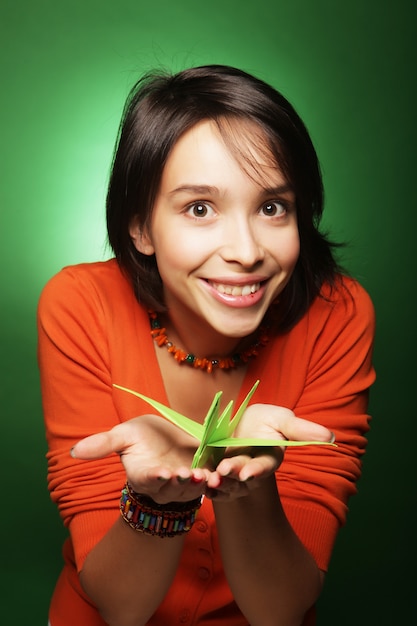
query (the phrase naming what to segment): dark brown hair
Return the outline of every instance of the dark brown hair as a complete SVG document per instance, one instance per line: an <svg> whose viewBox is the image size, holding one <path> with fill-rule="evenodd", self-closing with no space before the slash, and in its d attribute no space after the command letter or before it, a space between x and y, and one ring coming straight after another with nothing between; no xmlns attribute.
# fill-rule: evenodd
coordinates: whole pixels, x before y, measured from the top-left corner
<svg viewBox="0 0 417 626"><path fill-rule="evenodd" d="M164 306L162 284L154 256L146 256L136 250L129 233L129 227L135 218L142 229L148 226L165 163L177 140L188 130L202 120L212 120L222 129L222 120L255 124L265 141L266 147L295 191L300 242L300 256L290 280L280 297L278 325L281 331L289 329L304 314L324 283L334 284L338 268L332 250L333 244L318 230L323 208L323 192L320 168L315 150L304 124L290 103L273 87L243 71L228 66L210 65L185 70L173 75L162 73L147 74L136 83L127 99L120 126L115 150L107 196L107 225L109 242L120 266L132 281L138 300L146 306L162 310Z"/></svg>

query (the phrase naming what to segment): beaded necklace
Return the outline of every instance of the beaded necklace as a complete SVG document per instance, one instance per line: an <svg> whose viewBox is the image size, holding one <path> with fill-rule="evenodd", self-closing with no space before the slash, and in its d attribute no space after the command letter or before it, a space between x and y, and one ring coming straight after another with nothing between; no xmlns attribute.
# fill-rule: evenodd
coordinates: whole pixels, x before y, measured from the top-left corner
<svg viewBox="0 0 417 626"><path fill-rule="evenodd" d="M258 336L254 343L246 349L241 352L235 353L226 357L218 357L210 359L204 357L200 358L177 347L169 340L166 334L166 328L162 327L155 311L151 310L148 313L150 319L151 335L159 347L166 347L168 351L175 359L180 364L186 364L192 366L197 369L201 369L210 373L215 369L227 370L247 363L249 359L257 356L260 348L264 346L268 343L269 337L266 327L260 327Z"/></svg>

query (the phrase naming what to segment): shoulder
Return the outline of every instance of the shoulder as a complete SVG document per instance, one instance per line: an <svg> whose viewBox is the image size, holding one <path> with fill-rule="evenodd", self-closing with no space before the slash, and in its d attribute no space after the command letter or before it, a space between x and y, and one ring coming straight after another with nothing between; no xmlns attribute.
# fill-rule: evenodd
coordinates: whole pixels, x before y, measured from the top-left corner
<svg viewBox="0 0 417 626"><path fill-rule="evenodd" d="M354 279L345 276L339 275L333 285L325 284L305 314L294 327L281 337L281 343L285 344L290 352L300 361L311 363L316 359L322 357L328 361L331 354L343 355L357 351L370 354L373 345L375 333L375 313L372 301L366 290Z"/></svg>
<svg viewBox="0 0 417 626"><path fill-rule="evenodd" d="M38 304L38 319L44 324L55 321L61 326L71 320L80 323L84 320L93 323L103 322L105 318L110 319L114 317L114 308L133 308L137 303L134 292L128 280L121 271L115 259L109 261L81 264L64 267L47 282L41 293Z"/></svg>
<svg viewBox="0 0 417 626"><path fill-rule="evenodd" d="M320 295L316 299L302 322L304 332L305 350L310 356L310 366L316 363L322 363L324 368L333 367L337 362L342 367L349 369L348 361L355 364L370 364L375 334L375 313L372 301L368 293L356 280L343 276L339 276L334 285L324 285Z"/></svg>
<svg viewBox="0 0 417 626"><path fill-rule="evenodd" d="M88 263L66 266L48 280L41 293L39 301L40 307L49 302L58 302L62 299L66 301L87 297L92 298L95 294L104 296L107 294L115 296L121 292L128 292L132 290L127 280L123 275L115 259L101 262Z"/></svg>
<svg viewBox="0 0 417 626"><path fill-rule="evenodd" d="M357 324L361 322L368 325L373 328L375 324L375 312L372 300L365 288L355 279L340 274L333 285L325 284L323 285L319 295L312 304L306 316L311 324L315 323L321 325L325 322L331 320L333 324L338 322L343 325L347 323L355 322Z"/></svg>
<svg viewBox="0 0 417 626"><path fill-rule="evenodd" d="M51 292L59 293L63 288L67 289L70 285L87 284L100 286L112 285L121 282L126 282L115 259L113 258L107 261L70 265L63 268L48 280L42 292L41 296L46 292Z"/></svg>

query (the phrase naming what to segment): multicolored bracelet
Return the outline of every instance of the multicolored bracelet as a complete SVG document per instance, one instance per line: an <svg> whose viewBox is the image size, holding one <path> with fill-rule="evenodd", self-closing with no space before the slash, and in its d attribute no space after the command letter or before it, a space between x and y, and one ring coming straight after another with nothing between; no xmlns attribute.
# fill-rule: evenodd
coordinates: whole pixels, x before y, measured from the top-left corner
<svg viewBox="0 0 417 626"><path fill-rule="evenodd" d="M172 537L183 534L189 531L193 525L196 518L197 512L202 503L202 496L191 501L183 502L171 502L164 504L156 503L152 498L135 492L127 482L121 493L120 506L120 511L123 518L132 528L140 532L160 537Z"/></svg>

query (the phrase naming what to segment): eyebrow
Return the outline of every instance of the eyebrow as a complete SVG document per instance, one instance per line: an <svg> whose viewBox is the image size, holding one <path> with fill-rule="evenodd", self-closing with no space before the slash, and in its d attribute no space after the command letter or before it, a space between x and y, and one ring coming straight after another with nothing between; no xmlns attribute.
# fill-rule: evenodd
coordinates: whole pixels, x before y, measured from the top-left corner
<svg viewBox="0 0 417 626"><path fill-rule="evenodd" d="M201 185L183 184L169 192L169 195L173 195L179 193L208 194L220 194L219 190L216 186L206 185ZM285 193L293 192L292 186L287 183L273 187L262 188L262 192L266 195L270 196L279 195Z"/></svg>
<svg viewBox="0 0 417 626"><path fill-rule="evenodd" d="M217 187L208 185L199 185L183 184L169 192L170 196L177 193L183 193L204 194L208 193L213 194L218 194L219 190Z"/></svg>
<svg viewBox="0 0 417 626"><path fill-rule="evenodd" d="M264 193L267 195L272 195L270 196L279 195L285 193L294 193L294 189L293 188L290 184L286 183L275 187L269 187L263 188Z"/></svg>

